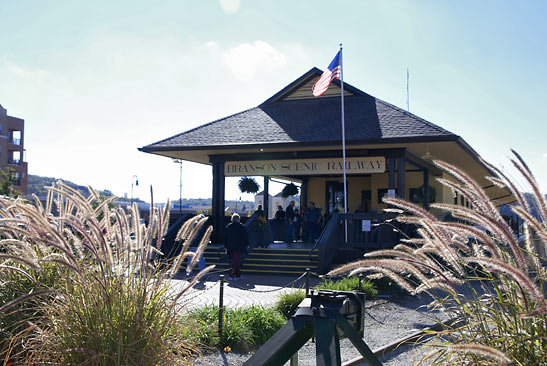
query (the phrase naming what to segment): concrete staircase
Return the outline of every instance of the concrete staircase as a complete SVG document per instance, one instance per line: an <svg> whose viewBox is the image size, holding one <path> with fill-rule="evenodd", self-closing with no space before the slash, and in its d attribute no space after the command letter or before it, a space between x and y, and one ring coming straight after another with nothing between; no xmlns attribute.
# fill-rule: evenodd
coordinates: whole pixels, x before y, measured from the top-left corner
<svg viewBox="0 0 547 366"><path fill-rule="evenodd" d="M249 252L243 259L242 272L244 274L299 275L305 272L308 267L312 272L316 272L317 268L318 251L308 249L287 247L289 248L252 248ZM204 251L204 257L207 265L216 264L215 270L229 269L229 259L224 248L220 246L211 245Z"/></svg>

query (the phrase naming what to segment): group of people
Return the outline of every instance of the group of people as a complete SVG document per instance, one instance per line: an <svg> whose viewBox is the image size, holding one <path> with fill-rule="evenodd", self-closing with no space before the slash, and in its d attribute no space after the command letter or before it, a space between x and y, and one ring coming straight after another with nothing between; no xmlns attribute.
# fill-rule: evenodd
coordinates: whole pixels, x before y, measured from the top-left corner
<svg viewBox="0 0 547 366"><path fill-rule="evenodd" d="M231 221L226 227L224 239L224 245L230 260L231 274L228 280L235 280L242 279L241 270L241 260L243 255L248 252L249 243L248 234L245 226L241 222L239 214L235 213L231 217ZM290 243L300 238L301 225L302 221L299 213L295 206L295 201L291 201L284 211L282 206L278 206L278 210L275 215L274 219L279 222L283 222L285 231L285 242ZM302 240L306 242L314 242L320 235L323 218L322 219L321 209L316 207L314 202L310 202L309 206L304 210L304 226L302 232ZM261 217L265 217L260 204L256 213Z"/></svg>
<svg viewBox="0 0 547 366"><path fill-rule="evenodd" d="M305 209L303 214L304 218L303 222L299 211L295 207L295 201L291 201L284 211L282 206L278 206L274 219L280 224L284 225L284 242L288 243L292 243L296 240L302 239L303 242L314 242L319 237L323 220L322 218L321 209L316 207L314 201L310 202L309 206Z"/></svg>
<svg viewBox="0 0 547 366"><path fill-rule="evenodd" d="M301 236L302 222L299 211L295 207L295 201L291 201L285 210L279 205L274 218L277 222L282 222L284 226L285 242L290 243L301 238L305 242L313 242L320 236L322 221L321 209L316 207L314 202L310 202L309 206L304 210L304 224ZM228 280L235 280L242 279L241 272L241 264L242 256L247 253L249 245L249 240L246 227L241 223L240 214L234 213L231 217L231 221L227 226L224 234L224 246L230 259L231 274ZM199 259L198 266L201 271L205 267L205 261L202 254ZM263 219L264 215L261 204L255 213ZM196 248L193 245L190 250L195 252Z"/></svg>

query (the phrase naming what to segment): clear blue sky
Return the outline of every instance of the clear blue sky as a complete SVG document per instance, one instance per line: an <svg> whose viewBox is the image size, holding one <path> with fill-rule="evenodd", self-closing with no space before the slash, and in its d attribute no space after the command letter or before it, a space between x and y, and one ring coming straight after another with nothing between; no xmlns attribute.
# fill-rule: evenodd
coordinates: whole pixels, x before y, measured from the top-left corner
<svg viewBox="0 0 547 366"><path fill-rule="evenodd" d="M11 115L26 119L26 148L30 174L60 177L100 189L111 189L116 195L130 194L132 175L138 175L140 184L134 195L148 200L149 184L154 186L156 200L179 197L179 169L171 160L136 151L140 147L207 122L256 106L314 66L325 69L343 41L345 81L368 93L406 109L406 68L410 69L410 111L463 137L480 155L507 170L509 147L520 151L547 192L547 148L546 140L547 61L547 1L337 1L264 1L185 1L181 0L137 1L0 0L0 102ZM211 167L187 163L183 165L183 197L209 197L211 193ZM227 185L227 198L240 197L234 180Z"/></svg>

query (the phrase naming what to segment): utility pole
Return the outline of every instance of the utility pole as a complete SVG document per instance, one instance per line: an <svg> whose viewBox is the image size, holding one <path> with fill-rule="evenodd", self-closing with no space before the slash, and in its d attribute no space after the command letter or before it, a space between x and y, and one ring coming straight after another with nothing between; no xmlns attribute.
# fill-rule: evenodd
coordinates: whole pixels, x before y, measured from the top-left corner
<svg viewBox="0 0 547 366"><path fill-rule="evenodd" d="M138 179L137 175L133 175L131 183L131 207L133 204L133 196L134 198L133 191L134 185L137 186L138 186Z"/></svg>
<svg viewBox="0 0 547 366"><path fill-rule="evenodd" d="M182 160L180 159L173 159L173 162L178 163L180 166L180 170L179 189L179 213L182 213Z"/></svg>

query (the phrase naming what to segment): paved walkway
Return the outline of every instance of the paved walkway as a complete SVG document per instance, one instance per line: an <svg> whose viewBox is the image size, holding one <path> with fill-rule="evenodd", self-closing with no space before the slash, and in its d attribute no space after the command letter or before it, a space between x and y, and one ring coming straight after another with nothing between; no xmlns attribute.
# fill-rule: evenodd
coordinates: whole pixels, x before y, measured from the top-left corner
<svg viewBox="0 0 547 366"><path fill-rule="evenodd" d="M275 304L280 294L287 292L295 291L300 288L305 289L305 277L292 276L247 275L242 279L235 281L225 281L224 292L224 306L233 308L254 305L270 306ZM220 292L220 283L219 274L210 274L207 280L198 282L181 300L182 303L186 303L189 307L194 307L206 304L213 304L218 305ZM173 284L175 289L180 289L188 284L188 281L181 279L174 279ZM321 280L315 276L310 275L310 287L317 285Z"/></svg>

